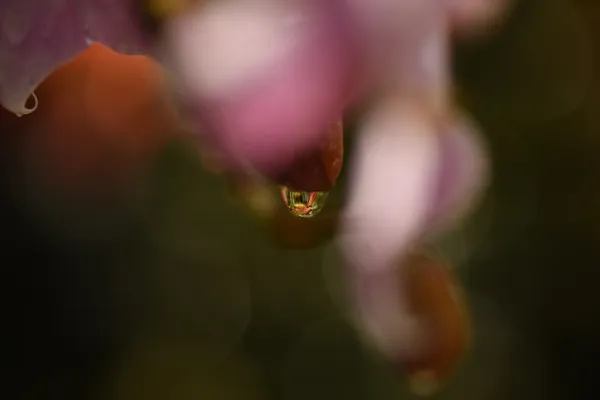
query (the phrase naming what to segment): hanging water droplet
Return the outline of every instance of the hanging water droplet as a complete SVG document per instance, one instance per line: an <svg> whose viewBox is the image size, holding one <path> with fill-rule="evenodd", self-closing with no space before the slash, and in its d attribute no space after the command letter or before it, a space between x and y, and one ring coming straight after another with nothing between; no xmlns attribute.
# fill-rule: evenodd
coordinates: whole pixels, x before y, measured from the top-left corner
<svg viewBox="0 0 600 400"><path fill-rule="evenodd" d="M293 215L304 218L314 217L322 211L328 197L328 192L315 192L295 191L282 186L281 192L284 202L288 209Z"/></svg>

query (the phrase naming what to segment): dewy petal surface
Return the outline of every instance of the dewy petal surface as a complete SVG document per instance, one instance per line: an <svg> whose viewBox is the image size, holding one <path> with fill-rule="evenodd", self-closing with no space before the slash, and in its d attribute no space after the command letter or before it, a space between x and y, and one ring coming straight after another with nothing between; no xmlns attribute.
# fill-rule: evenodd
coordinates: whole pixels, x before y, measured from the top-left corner
<svg viewBox="0 0 600 400"><path fill-rule="evenodd" d="M5 0L0 3L0 105L19 115L33 111L25 105L27 100L39 84L55 69L71 59L94 41L103 43L122 53L140 53L149 50L149 41L142 31L136 14L135 3L130 0Z"/></svg>

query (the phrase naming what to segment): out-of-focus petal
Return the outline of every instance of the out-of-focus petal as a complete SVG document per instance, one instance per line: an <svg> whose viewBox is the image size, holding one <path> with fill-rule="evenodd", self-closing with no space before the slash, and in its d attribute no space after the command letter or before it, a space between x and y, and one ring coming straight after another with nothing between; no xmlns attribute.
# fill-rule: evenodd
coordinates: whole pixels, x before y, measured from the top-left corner
<svg viewBox="0 0 600 400"><path fill-rule="evenodd" d="M438 188L431 206L430 214L431 219L428 229L433 230L439 230L463 217L481 193L487 181L489 165L488 155L475 127L465 116L455 115L443 122L439 137L440 145L440 157L438 169Z"/></svg>
<svg viewBox="0 0 600 400"><path fill-rule="evenodd" d="M367 339L385 354L393 356L406 353L412 347L419 336L420 328L408 312L401 274L398 270L398 263L407 250L421 234L428 217L431 198L436 186L438 155L438 142L434 124L430 114L411 103L390 101L382 103L366 121L361 129L351 174L349 200L343 213L339 236L339 246L349 269L351 293L354 302L358 326L364 331Z"/></svg>
<svg viewBox="0 0 600 400"><path fill-rule="evenodd" d="M110 46L118 52L127 53L143 52L148 49L148 39L141 30L133 0L19 0L17 1L1 1L0 6L0 104L18 115L30 113L33 109L26 107L26 102L36 88L52 71L72 58L95 40Z"/></svg>
<svg viewBox="0 0 600 400"><path fill-rule="evenodd" d="M344 213L340 236L340 243L347 258L355 267L366 271L388 268L411 243L418 238L428 217L433 194L437 183L438 144L434 122L429 113L414 105L397 101L391 101L379 106L366 122L361 130L351 172L349 199Z"/></svg>
<svg viewBox="0 0 600 400"><path fill-rule="evenodd" d="M451 373L469 345L470 339L470 323L468 310L461 292L452 275L449 266L437 260L420 253L412 253L405 261L404 269L406 274L407 289L411 311L421 319L427 321L428 334L424 336L427 340L424 351L412 358L402 357L396 360L401 368L409 374L413 390L419 394L430 394L437 389L441 379L445 378Z"/></svg>
<svg viewBox="0 0 600 400"><path fill-rule="evenodd" d="M366 342L386 357L395 362L401 359L414 359L424 352L428 344L426 328L418 317L411 312L409 300L406 288L407 283L400 263L396 263L383 270L373 271L366 271L350 269L348 282L350 290L352 313L356 326Z"/></svg>
<svg viewBox="0 0 600 400"><path fill-rule="evenodd" d="M348 5L351 17L360 32L360 42L368 61L366 66L369 84L377 86L384 92L395 91L407 96L412 96L415 101L425 101L436 107L446 102L449 80L448 45L449 38L447 11L436 1L399 0L395 1L381 0L345 0Z"/></svg>
<svg viewBox="0 0 600 400"><path fill-rule="evenodd" d="M228 159L232 164L247 163L262 172L280 172L297 155L312 150L328 131L324 128L341 114L348 93L349 50L334 12L330 12L323 6L308 7L305 2L276 3L260 1L228 1L218 2L173 20L168 30L174 65L181 73L182 80L195 104L197 114L213 147L223 152L222 159Z"/></svg>
<svg viewBox="0 0 600 400"><path fill-rule="evenodd" d="M379 107L361 130L350 182L351 186L347 208L344 212L339 235L340 249L347 264L356 320L366 338L386 356L396 359L420 359L422 347L428 345L427 331L411 310L408 299L408 290L404 268L406 257L427 231L439 228L461 216L472 204L486 177L486 162L481 144L476 139L473 127L463 117L441 120L436 115L410 103L392 103Z"/></svg>

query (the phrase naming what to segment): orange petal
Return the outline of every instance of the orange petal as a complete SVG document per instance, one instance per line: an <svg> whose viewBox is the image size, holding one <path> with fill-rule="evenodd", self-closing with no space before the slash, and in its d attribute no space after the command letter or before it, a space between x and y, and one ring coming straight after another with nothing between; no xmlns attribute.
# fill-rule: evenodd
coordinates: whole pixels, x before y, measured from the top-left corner
<svg viewBox="0 0 600 400"><path fill-rule="evenodd" d="M407 280L410 304L414 313L423 319L431 331L431 340L429 350L426 354L411 360L405 360L404 365L410 377L414 389L420 392L428 392L452 372L467 349L470 339L470 323L465 302L458 290L448 267L441 262L429 257L419 254L412 254L407 261Z"/></svg>
<svg viewBox="0 0 600 400"><path fill-rule="evenodd" d="M123 55L99 44L94 44L71 61L54 72L39 88L37 93L40 103L37 113L21 118L20 124L25 133L24 159L33 172L34 177L50 184L53 190L66 191L70 194L92 196L118 191L129 184L133 178L177 128L173 105L164 94L165 84L160 67L148 57Z"/></svg>

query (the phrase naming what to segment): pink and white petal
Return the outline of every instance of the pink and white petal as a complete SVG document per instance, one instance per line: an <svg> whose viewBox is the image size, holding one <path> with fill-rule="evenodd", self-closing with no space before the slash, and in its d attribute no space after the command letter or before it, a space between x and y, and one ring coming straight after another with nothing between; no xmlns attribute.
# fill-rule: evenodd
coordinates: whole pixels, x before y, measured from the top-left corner
<svg viewBox="0 0 600 400"><path fill-rule="evenodd" d="M361 33L359 43L367 61L367 70L370 82L378 91L399 93L432 103L436 106L446 100L449 76L448 53L449 30L446 10L438 2L407 0L345 0L351 19Z"/></svg>
<svg viewBox="0 0 600 400"><path fill-rule="evenodd" d="M343 82L339 79L340 71L343 67L333 53L316 48L289 60L278 71L274 71L269 81L250 90L229 101L222 101L219 113L213 116L221 117L220 121L215 121L223 147L231 154L249 163L262 172L276 172L283 168L299 154L303 154L319 144L327 131L327 125L343 112Z"/></svg>
<svg viewBox="0 0 600 400"><path fill-rule="evenodd" d="M327 123L341 113L348 92L349 50L336 23L336 17L324 8L306 7L306 3L280 3L276 6L264 1L233 1L217 3L172 21L168 31L171 54L191 97L197 99L197 112L206 128L206 133L233 162L246 162L265 173L284 167L297 153L308 150L317 143L326 130Z"/></svg>
<svg viewBox="0 0 600 400"><path fill-rule="evenodd" d="M411 104L392 101L378 106L360 131L350 183L349 201L342 217L342 225L338 244L347 264L358 327L365 334L365 338L384 354L393 358L407 356L410 349L417 351L422 328L407 308L400 265L403 257L419 237L428 219L432 196L436 188L439 151L435 127L431 115Z"/></svg>
<svg viewBox="0 0 600 400"><path fill-rule="evenodd" d="M435 113L443 113L448 106L450 101L451 72L450 63L450 39L448 23L441 13L436 10L423 17L420 23L411 26L410 31L399 34L392 66L394 67L390 75L395 87L406 96L410 96L432 110Z"/></svg>
<svg viewBox="0 0 600 400"><path fill-rule="evenodd" d="M409 105L396 108L380 108L362 130L351 182L350 201L344 214L339 244L347 266L354 316L357 326L369 343L393 360L417 357L427 344L426 330L422 323L408 308L404 283L403 259L425 232L444 227L464 215L473 204L486 181L488 160L473 125L465 117L457 116L445 123L441 132L434 116Z"/></svg>
<svg viewBox="0 0 600 400"><path fill-rule="evenodd" d="M38 85L57 68L74 57L94 41L100 41L118 51L127 52L142 52L148 49L148 40L144 35L137 21L133 1L105 0L21 0L0 2L0 104L17 115L26 114L34 110L26 106L26 102Z"/></svg>
<svg viewBox="0 0 600 400"><path fill-rule="evenodd" d="M433 117L421 108L407 102L387 101L378 106L359 131L358 145L355 151L349 184L349 199L343 214L339 242L342 251L355 268L366 271L374 271L389 268L421 234L429 216L432 198L436 189L438 172L439 145Z"/></svg>
<svg viewBox="0 0 600 400"><path fill-rule="evenodd" d="M409 305L400 262L393 267L384 270L364 272L366 271L351 270L348 277L352 305L351 315L358 331L366 342L384 356L395 362L400 359L411 359L421 354L428 344L427 328L423 321L411 311Z"/></svg>
<svg viewBox="0 0 600 400"><path fill-rule="evenodd" d="M308 19L304 10L286 3L275 7L270 1L252 0L228 0L199 5L184 14L176 16L169 21L166 30L166 39L173 67L177 69L190 92L205 97L218 97L238 88L290 54L300 41L298 26Z"/></svg>
<svg viewBox="0 0 600 400"><path fill-rule="evenodd" d="M431 209L429 230L439 231L455 223L466 215L468 211L472 208L482 193L488 179L490 161L483 140L475 126L466 116L454 115L450 120L446 121L439 136L440 146L440 154L438 182L438 187Z"/></svg>

